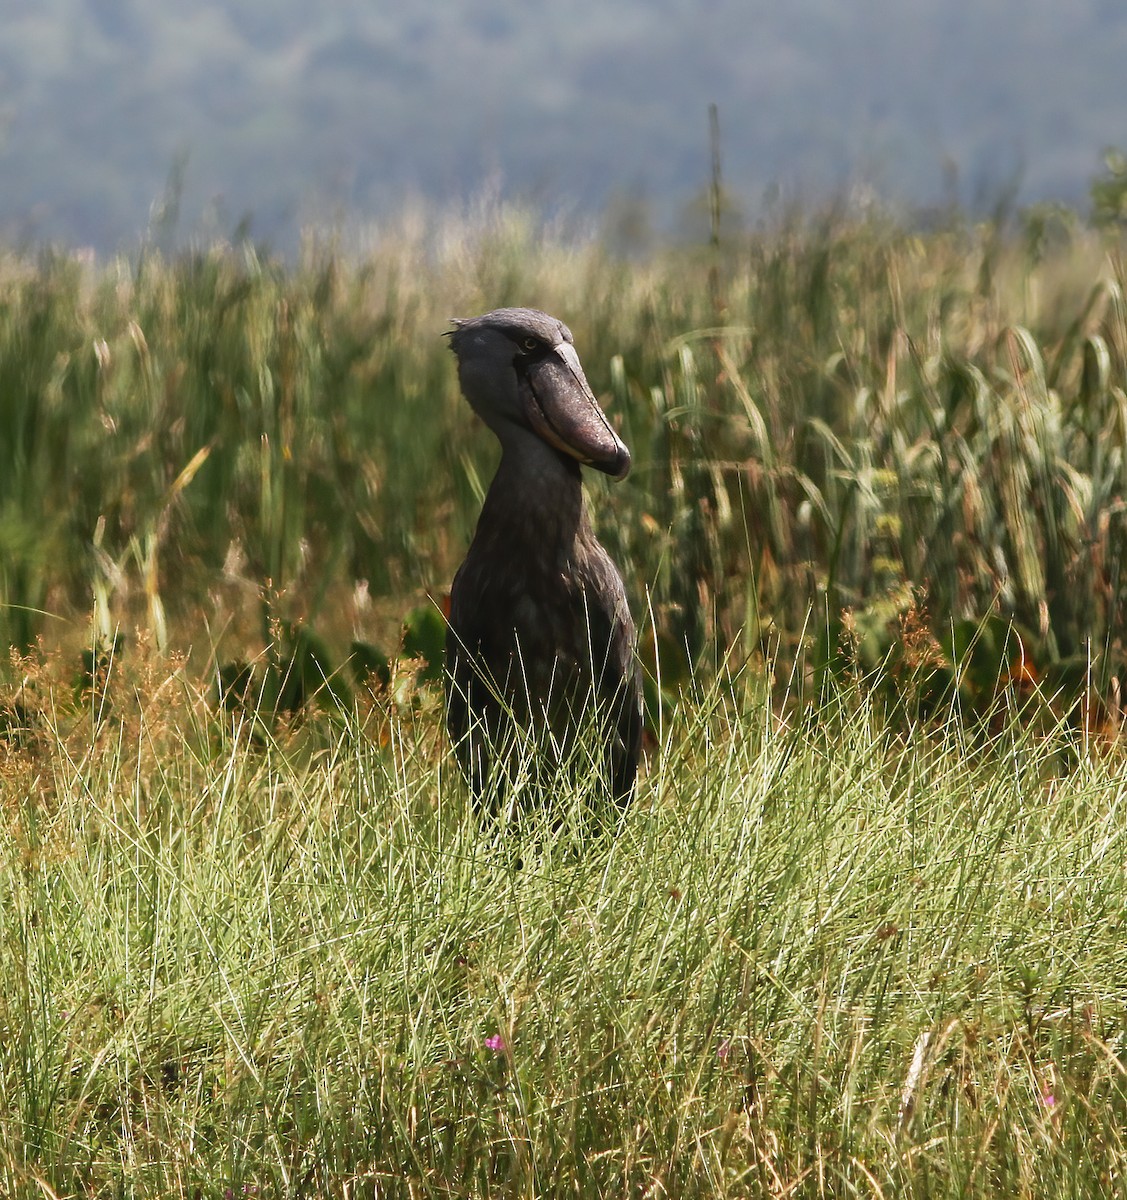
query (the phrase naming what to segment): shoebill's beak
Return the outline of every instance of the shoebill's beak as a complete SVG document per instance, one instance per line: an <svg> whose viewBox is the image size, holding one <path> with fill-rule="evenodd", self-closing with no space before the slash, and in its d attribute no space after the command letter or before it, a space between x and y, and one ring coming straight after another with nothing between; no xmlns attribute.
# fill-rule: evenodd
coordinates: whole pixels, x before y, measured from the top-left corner
<svg viewBox="0 0 1127 1200"><path fill-rule="evenodd" d="M550 444L582 463L607 474L616 480L625 478L631 467L631 453L613 429L590 388L574 346L562 341L543 356L527 366L520 384L521 397L528 422L538 435Z"/></svg>

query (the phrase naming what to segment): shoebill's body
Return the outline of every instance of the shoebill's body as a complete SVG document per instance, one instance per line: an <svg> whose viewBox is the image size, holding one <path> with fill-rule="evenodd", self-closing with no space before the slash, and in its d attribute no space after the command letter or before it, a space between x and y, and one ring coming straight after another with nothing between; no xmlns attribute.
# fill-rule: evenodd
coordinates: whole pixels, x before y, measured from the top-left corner
<svg viewBox="0 0 1127 1200"><path fill-rule="evenodd" d="M456 323L450 337L464 396L501 441L502 459L489 490L470 549L452 584L447 649L447 727L477 803L497 808L522 778L541 790L561 768L597 773L602 791L623 804L633 793L641 742L641 703L634 647L635 633L620 573L594 535L582 498L581 463L622 480L630 469L630 453L610 427L585 378L567 327L541 311L515 308Z"/></svg>

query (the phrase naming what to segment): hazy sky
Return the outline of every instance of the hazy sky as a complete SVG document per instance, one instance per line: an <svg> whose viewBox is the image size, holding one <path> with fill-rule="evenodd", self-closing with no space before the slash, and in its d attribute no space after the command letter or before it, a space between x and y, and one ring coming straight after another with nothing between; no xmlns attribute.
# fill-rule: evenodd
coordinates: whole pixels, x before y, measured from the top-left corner
<svg viewBox="0 0 1127 1200"><path fill-rule="evenodd" d="M719 104L726 181L752 214L773 184L811 201L853 185L870 185L890 202L942 203L952 179L963 202L974 202L1017 179L1023 201L1057 197L1082 204L1106 145L1127 145L1127 5L1121 0L809 0L578 0L547 6L509 0L433 0L423 7L384 0L225 0L0 0L0 229L11 238L54 238L111 249L138 243L174 162L186 163L181 231L227 232L248 212L258 232L291 244L301 223L378 217L422 195L444 205L472 196L488 181L551 206L596 210L613 194L641 193L665 221L708 181L707 107Z"/></svg>

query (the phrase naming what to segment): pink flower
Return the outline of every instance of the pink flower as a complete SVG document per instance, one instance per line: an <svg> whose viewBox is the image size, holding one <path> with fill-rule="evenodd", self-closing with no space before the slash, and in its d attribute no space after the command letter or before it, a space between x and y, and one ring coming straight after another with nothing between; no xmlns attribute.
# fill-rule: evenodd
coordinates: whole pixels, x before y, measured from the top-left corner
<svg viewBox="0 0 1127 1200"><path fill-rule="evenodd" d="M719 1044L717 1051L717 1057L722 1061L726 1061L730 1053L731 1047L730 1039L726 1039Z"/></svg>
<svg viewBox="0 0 1127 1200"><path fill-rule="evenodd" d="M487 1048L498 1053L504 1051L505 1047L505 1042L503 1038L500 1034L495 1034L486 1038L484 1043Z"/></svg>
<svg viewBox="0 0 1127 1200"><path fill-rule="evenodd" d="M1040 1094L1041 1103L1048 1109L1052 1109L1055 1105L1056 1102L1055 1097L1050 1091L1046 1090Z"/></svg>

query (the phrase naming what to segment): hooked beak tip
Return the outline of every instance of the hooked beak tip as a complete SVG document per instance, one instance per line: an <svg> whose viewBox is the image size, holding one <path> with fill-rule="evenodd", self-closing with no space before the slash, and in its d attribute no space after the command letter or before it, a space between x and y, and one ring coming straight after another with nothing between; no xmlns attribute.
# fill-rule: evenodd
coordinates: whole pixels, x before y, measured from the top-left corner
<svg viewBox="0 0 1127 1200"><path fill-rule="evenodd" d="M625 479L631 470L632 460L629 449L620 442L614 458L601 463L590 464L609 476L617 482Z"/></svg>

